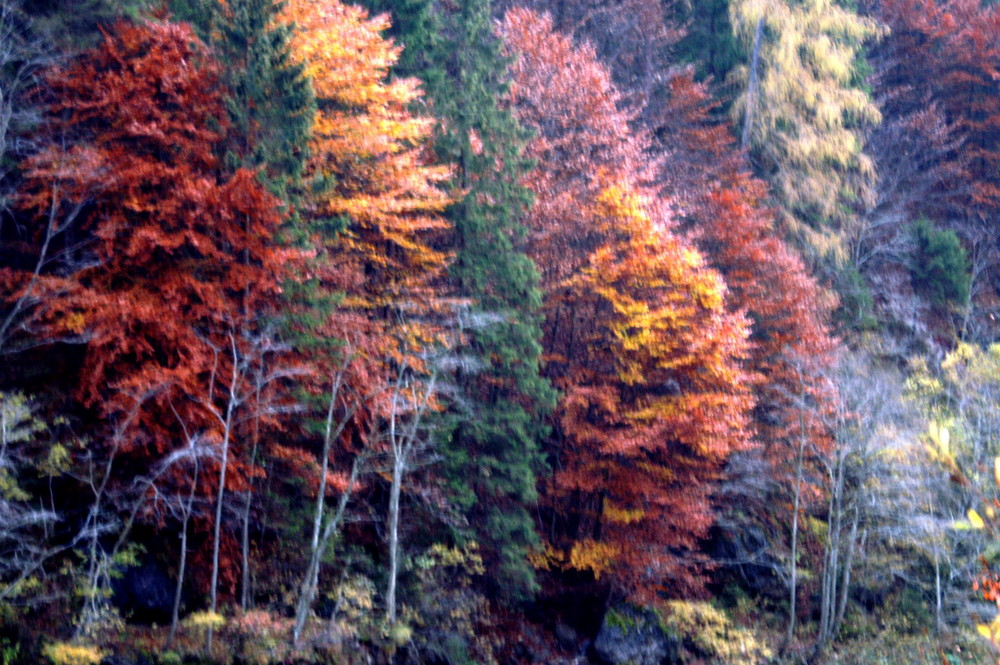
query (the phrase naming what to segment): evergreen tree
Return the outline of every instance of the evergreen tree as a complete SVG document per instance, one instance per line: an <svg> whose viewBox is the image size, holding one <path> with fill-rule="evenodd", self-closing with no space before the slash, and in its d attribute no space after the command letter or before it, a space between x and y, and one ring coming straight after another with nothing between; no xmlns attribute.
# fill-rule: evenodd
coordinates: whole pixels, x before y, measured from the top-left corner
<svg viewBox="0 0 1000 665"><path fill-rule="evenodd" d="M291 61L289 46L293 27L278 20L285 3L279 0L232 0L222 3L218 0L174 0L172 8L177 19L193 22L205 40L213 46L220 61L227 65L224 77L229 93L226 105L231 124L226 159L228 167L258 169L263 183L287 203L294 203L296 190L300 184L308 154L308 147L315 110L315 99L303 65Z"/></svg>
<svg viewBox="0 0 1000 665"><path fill-rule="evenodd" d="M31 19L33 32L52 42L60 51L74 52L93 46L101 37L100 29L110 27L118 18L128 18L135 19L141 16L144 10L155 4L144 0L33 0L20 3L25 14Z"/></svg>
<svg viewBox="0 0 1000 665"><path fill-rule="evenodd" d="M490 0L468 0L434 7L429 0L411 0L401 3L373 0L369 4L375 10L394 9L395 34L411 53L404 53L402 73L423 78L435 115L442 120L435 147L441 159L455 164L454 190L465 194L450 208L449 217L455 228L455 257L450 273L459 295L474 302L467 316L470 332L464 354L476 357L478 369L460 372L459 381L466 395L464 412L453 412L450 440L443 444L444 469L456 503L469 516L472 532L462 536L477 538L496 575L492 581L508 600L527 598L535 587L534 574L526 556L539 542L528 507L536 500L536 473L543 467L539 447L543 416L554 405L555 393L539 372L541 358L538 271L523 249L525 232L521 220L532 199L520 180L532 166L522 155L528 135L508 111L497 106L505 90L505 62L492 29Z"/></svg>
<svg viewBox="0 0 1000 665"><path fill-rule="evenodd" d="M951 230L937 230L926 218L920 218L913 226L913 234L916 247L911 266L911 277L914 288L927 297L937 307L948 303L963 304L968 300L970 285L970 265L965 251L956 233Z"/></svg>
<svg viewBox="0 0 1000 665"><path fill-rule="evenodd" d="M374 13L385 12L391 14L391 25L386 34L404 48L393 71L399 76L415 76L420 78L428 89L440 89L444 72L442 65L432 59L439 53L441 24L438 13L433 10L433 0L367 0L366 4Z"/></svg>

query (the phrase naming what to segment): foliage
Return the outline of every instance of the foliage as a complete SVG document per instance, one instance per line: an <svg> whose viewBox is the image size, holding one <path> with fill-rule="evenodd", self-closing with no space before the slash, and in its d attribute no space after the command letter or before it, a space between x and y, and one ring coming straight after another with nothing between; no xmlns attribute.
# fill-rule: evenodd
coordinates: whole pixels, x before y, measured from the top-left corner
<svg viewBox="0 0 1000 665"><path fill-rule="evenodd" d="M437 186L448 176L448 168L428 166L423 147L430 135L433 120L413 115L407 108L420 96L415 79L385 81L400 52L379 34L389 25L385 16L370 18L362 8L316 0L296 0L288 4L282 20L298 26L290 45L296 61L303 63L314 88L319 107L312 129L312 145L308 174L334 185L318 192L308 209L317 221L340 218L350 220L343 234L332 233L317 223L317 242L328 249L331 263L323 269L332 286L346 291L342 306L371 312L409 299L414 305L426 307L434 297L428 288L429 280L443 269L447 255L431 246L433 241L448 226L438 214L450 201Z"/></svg>
<svg viewBox="0 0 1000 665"><path fill-rule="evenodd" d="M713 662L737 665L752 665L758 663L770 662L775 655L770 646L749 629L736 626L726 614L709 603L692 601L668 601L663 610L663 626L666 631L681 638L689 652L688 657L694 662L706 657Z"/></svg>
<svg viewBox="0 0 1000 665"><path fill-rule="evenodd" d="M691 662L745 663L798 657L812 636L816 658L834 637L843 662L968 662L999 641L1000 621L981 620L979 647L943 631L977 598L1000 603L997 557L1000 355L996 340L996 213L1000 206L1000 8L972 0L522 0L365 0L370 11L335 0L127 0L0 0L0 354L0 486L0 633L0 661L98 662L113 645L117 659L438 663L557 662L582 645L606 608L642 602ZM142 545L152 566L176 575L178 606L191 613L160 658L163 628L126 626L128 594L111 592ZM742 621L773 609L755 635L700 598L727 588ZM786 614L778 597L788 597L787 654L771 654L772 633ZM890 366L910 360L909 400L900 401ZM832 337L830 288L838 291L846 344ZM608 609L605 626L636 629L636 614ZM941 639L914 635L934 621ZM746 131L740 146L723 115ZM792 235L807 249L803 259L786 243ZM211 568L209 612L200 604ZM884 629L891 645L868 645ZM921 434L912 413L933 423Z"/></svg>
<svg viewBox="0 0 1000 665"><path fill-rule="evenodd" d="M747 352L745 319L726 311L720 276L705 267L703 257L675 234L664 202L642 191L641 138L632 135L607 71L595 62L593 51L553 32L551 21L526 10L510 10L501 31L515 60L510 102L523 123L539 132L528 148L540 165L528 180L538 198L530 216L534 258L543 271L546 372L564 393L557 410L558 434L551 443L557 470L545 496L553 522L553 540L564 567L593 571L595 577L610 569L611 582L633 597L651 599L667 578L678 588L697 587L696 542L711 525L710 488L730 453L748 446L746 419L751 402L741 362Z"/></svg>
<svg viewBox="0 0 1000 665"><path fill-rule="evenodd" d="M194 630L204 631L210 628L217 629L223 627L226 623L225 617L221 614L204 611L198 611L190 614L184 621L185 625Z"/></svg>
<svg viewBox="0 0 1000 665"><path fill-rule="evenodd" d="M719 270L727 286L727 306L734 312L746 312L751 328L747 368L751 372L756 401L754 422L759 450L766 463L774 488L792 487L794 452L803 435L816 456L830 450L833 443L823 420L836 400L835 390L823 376L833 363L838 343L829 329L835 304L833 297L812 278L800 257L782 238L774 211L768 206L769 190L765 183L749 174L749 165L735 154L734 137L710 115L714 105L704 87L685 74L674 77L669 108L674 119L670 153L657 164L663 189L676 197L684 221L712 266ZM743 500L766 502L753 511L773 516L774 506L764 496L743 496Z"/></svg>
<svg viewBox="0 0 1000 665"><path fill-rule="evenodd" d="M469 518L468 528L454 529L459 537L479 543L481 554L496 571L488 581L492 592L510 602L528 599L538 587L526 555L539 544L529 508L536 502L536 474L545 468L537 442L543 434L544 414L552 409L555 397L547 381L539 375L541 349L540 304L537 269L526 255L524 218L531 196L521 179L531 166L523 153L527 134L501 102L506 88L505 60L492 27L490 0L476 0L448 5L421 0L398 2L374 0L365 3L376 10L391 10L395 22L389 31L405 46L397 73L419 76L438 120L433 148L438 159L455 165L448 189L455 200L445 213L454 228L454 259L449 269L448 284L467 304L459 316L466 340L456 351L464 360L456 376L461 395L444 418L441 474L453 503Z"/></svg>
<svg viewBox="0 0 1000 665"><path fill-rule="evenodd" d="M752 62L736 71L743 91L733 110L744 128L744 147L751 149L787 213L786 220L815 255L844 263L855 232L851 227L852 211L872 203L873 166L869 157L863 153L862 126L880 121L880 114L866 91L859 86L856 65L866 42L880 36L881 28L874 20L860 16L847 6L828 0L810 0L806 2L738 0L730 4L730 22ZM759 59L753 61L755 45Z"/></svg>
<svg viewBox="0 0 1000 665"><path fill-rule="evenodd" d="M221 137L216 130L221 114L216 70L188 28L163 23L119 24L102 44L73 65L51 71L46 82L55 95L50 108L52 143L30 160L22 202L27 210L43 215L51 205L89 205L76 231L91 240L85 258L46 278L46 294L58 294L46 323L50 333L83 335L88 343L76 393L81 402L110 419L144 425L142 448L148 453L168 451L176 440L177 409L188 423L204 423L207 415L189 400L176 399L178 395L198 395L227 354L216 351L228 347L224 335L241 325L240 317L254 316L275 293L288 256L269 242L278 220L275 201L264 192L246 170L222 181L212 147ZM66 150L56 136L73 135L76 142ZM98 102L93 102L94 90L103 91ZM164 307L176 315L163 318Z"/></svg>
<svg viewBox="0 0 1000 665"><path fill-rule="evenodd" d="M288 636L293 621L264 610L251 610L232 617L225 625L231 638L238 646L238 656L241 662L251 665L266 665L285 662L291 650Z"/></svg>
<svg viewBox="0 0 1000 665"><path fill-rule="evenodd" d="M491 618L489 601L475 587L475 579L485 573L483 561L476 543L469 543L460 547L448 547L438 542L413 559L413 566L416 579L415 602L404 611L404 618L411 628L412 648L419 653L421 659L430 659L452 665L491 664L497 662L494 651L498 646L489 632Z"/></svg>
<svg viewBox="0 0 1000 665"><path fill-rule="evenodd" d="M57 642L44 646L43 655L54 665L97 665L103 660L104 655L97 647L63 642Z"/></svg>
<svg viewBox="0 0 1000 665"><path fill-rule="evenodd" d="M294 34L291 26L279 20L285 3L274 0L173 0L181 17L193 21L203 39L212 46L219 61L225 64L221 74L226 87L225 104L229 124L225 150L225 164L232 170L243 168L255 171L273 194L288 204L295 202L304 172L315 108L312 89L302 64L293 60L289 44Z"/></svg>
<svg viewBox="0 0 1000 665"><path fill-rule="evenodd" d="M936 306L951 303L962 305L967 301L970 287L970 265L965 251L958 237L953 231L935 229L927 219L920 219L913 226L916 247L911 268L911 276L916 290L927 295Z"/></svg>

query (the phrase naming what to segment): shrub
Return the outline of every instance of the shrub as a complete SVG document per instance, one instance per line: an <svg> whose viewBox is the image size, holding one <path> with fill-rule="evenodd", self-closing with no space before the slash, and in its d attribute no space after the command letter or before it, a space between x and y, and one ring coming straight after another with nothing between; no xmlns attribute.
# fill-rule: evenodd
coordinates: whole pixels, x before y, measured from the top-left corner
<svg viewBox="0 0 1000 665"><path fill-rule="evenodd" d="M686 650L696 657L707 658L713 662L731 665L751 665L768 661L773 657L772 650L750 630L734 625L726 613L708 603L685 601L668 601L663 620L664 631L681 638Z"/></svg>
<svg viewBox="0 0 1000 665"><path fill-rule="evenodd" d="M43 649L43 655L54 665L98 665L102 660L104 655L96 646L78 645L62 642L47 644Z"/></svg>

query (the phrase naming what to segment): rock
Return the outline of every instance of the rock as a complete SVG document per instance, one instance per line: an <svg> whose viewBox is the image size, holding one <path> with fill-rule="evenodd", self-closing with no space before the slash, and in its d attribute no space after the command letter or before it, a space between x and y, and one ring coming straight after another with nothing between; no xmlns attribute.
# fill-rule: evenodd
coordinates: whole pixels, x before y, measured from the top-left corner
<svg viewBox="0 0 1000 665"><path fill-rule="evenodd" d="M169 622L171 617L175 584L161 566L151 561L146 561L140 565L127 568L123 571L121 578L114 580L112 602L128 620L143 623L154 623L165 624Z"/></svg>
<svg viewBox="0 0 1000 665"><path fill-rule="evenodd" d="M562 648L571 651L576 651L579 644L579 636L573 628L562 622L556 624L554 631L557 641Z"/></svg>
<svg viewBox="0 0 1000 665"><path fill-rule="evenodd" d="M597 661L605 665L668 665L678 662L680 642L662 629L657 616L650 611L621 606L611 609L606 613L600 629L592 644L591 651Z"/></svg>
<svg viewBox="0 0 1000 665"><path fill-rule="evenodd" d="M713 558L723 564L716 577L735 581L754 596L763 596L779 602L787 596L787 589L775 571L780 568L781 564L772 553L766 534L759 527L746 525L741 526L733 525L727 528L717 527L713 528L707 550Z"/></svg>

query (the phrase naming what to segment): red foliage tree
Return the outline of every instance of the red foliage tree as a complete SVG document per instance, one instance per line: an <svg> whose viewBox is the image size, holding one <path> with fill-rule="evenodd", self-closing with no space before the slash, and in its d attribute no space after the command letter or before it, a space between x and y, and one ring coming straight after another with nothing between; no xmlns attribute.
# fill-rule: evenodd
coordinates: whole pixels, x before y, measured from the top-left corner
<svg viewBox="0 0 1000 665"><path fill-rule="evenodd" d="M513 57L510 102L521 121L539 133L528 149L539 165L528 182L538 198L529 219L534 257L544 274L546 371L564 394L558 408L559 430L551 445L558 469L545 497L557 520L556 536L550 544L550 563L612 576L612 581L635 599L651 600L669 584L676 593L699 587L696 547L712 522L711 492L730 453L748 446L749 381L741 362L746 350L746 325L743 316L726 311L723 281L673 229L667 204L642 187L651 175L644 153L649 141L629 129L630 113L620 109L621 99L592 50L554 32L551 20L527 10L510 10L501 24L501 33Z"/></svg>
<svg viewBox="0 0 1000 665"><path fill-rule="evenodd" d="M20 205L43 225L51 221L50 209L83 207L62 262L40 278L39 294L59 294L48 305L43 323L47 335L77 334L87 341L75 389L80 402L95 414L101 427L118 431L112 453L125 452L141 474L146 464L185 444L190 434L230 446L227 488L244 490L253 471L240 451L239 410L251 408L253 374L271 345L260 323L273 308L293 253L280 248L271 238L280 220L277 201L262 188L253 172L224 173L215 154L226 126L216 66L189 27L162 22L120 23L107 32L102 43L70 64L49 71L44 80L50 96L46 128L47 146L29 160Z"/></svg>
<svg viewBox="0 0 1000 665"><path fill-rule="evenodd" d="M681 73L671 80L671 97L664 116L672 119L664 138L672 149L661 158L659 180L665 190L681 202L678 212L714 267L721 272L729 289L727 303L734 312L746 312L752 322L748 366L755 374L757 437L779 485L788 486L796 443L804 433L814 455L829 452L832 441L824 420L836 398L823 375L831 368L837 343L828 326L836 302L808 273L801 259L781 239L773 212L767 205L769 193L765 182L753 177L727 126L710 117L715 105L704 86L692 80L690 73Z"/></svg>

